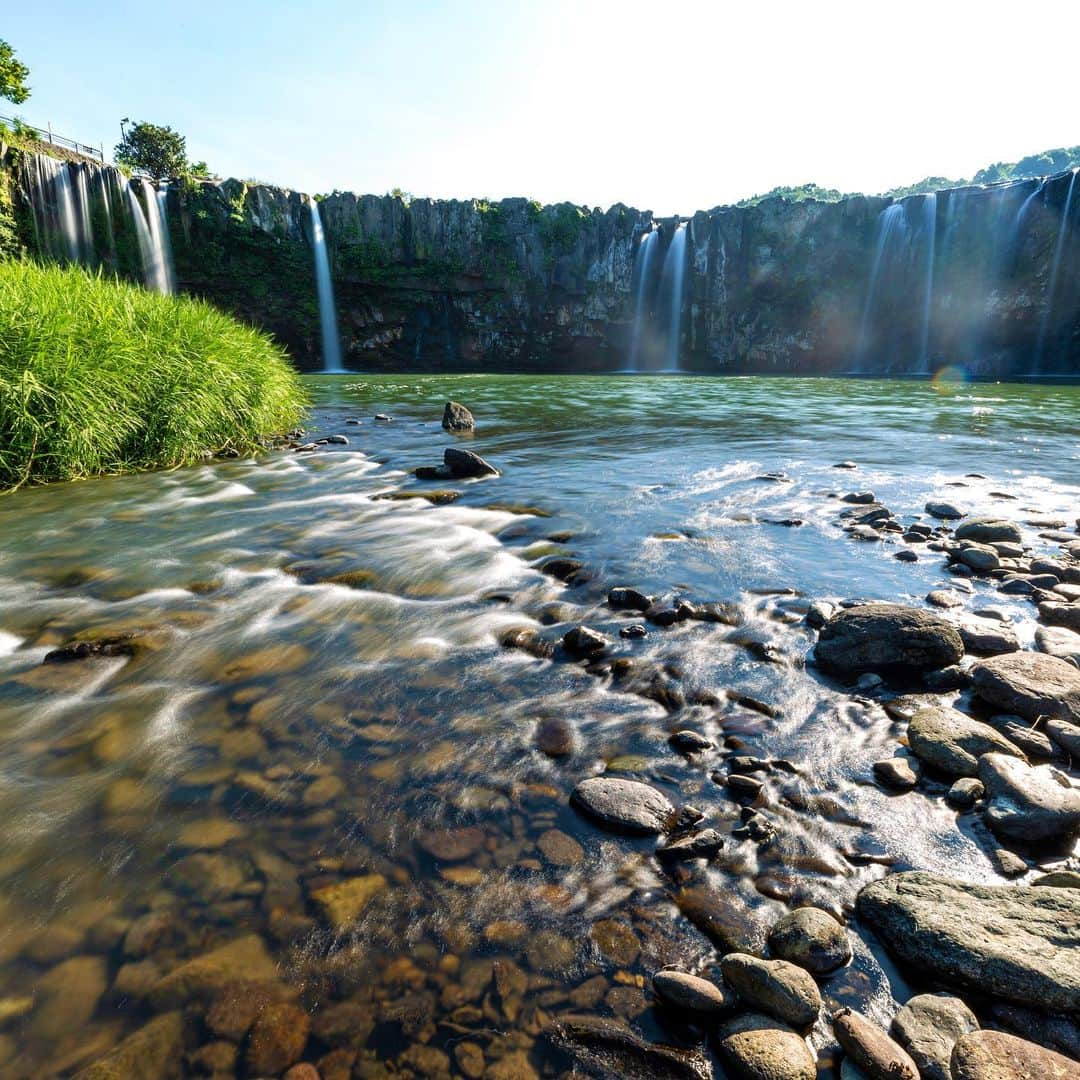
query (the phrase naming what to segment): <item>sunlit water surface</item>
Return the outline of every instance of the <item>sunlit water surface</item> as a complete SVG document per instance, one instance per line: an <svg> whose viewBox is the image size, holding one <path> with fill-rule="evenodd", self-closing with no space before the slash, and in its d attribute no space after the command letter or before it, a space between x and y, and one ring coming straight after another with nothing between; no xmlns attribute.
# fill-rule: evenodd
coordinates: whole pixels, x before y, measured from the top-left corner
<svg viewBox="0 0 1080 1080"><path fill-rule="evenodd" d="M571 1010L623 1017L654 1038L693 1040L649 1009L647 975L667 962L709 972L716 953L675 907L680 888L718 887L751 927L767 926L788 905L810 902L848 913L858 888L893 865L997 881L985 835L930 791L890 797L872 783L870 764L896 752L899 731L876 702L826 682L803 662L813 640L801 619L808 600L862 597L917 601L947 577L941 555L901 564L894 545L854 543L839 530L840 493L869 489L906 522L933 496L1019 519L1077 515L1080 393L1076 388L780 379L357 376L314 380L307 438L346 434L350 443L147 475L25 490L0 501L0 1037L5 1076L70 1073L152 1016L147 990L179 961L253 932L262 935L287 984L314 1015L345 999L362 1008L353 1041L372 1059L393 1059L422 1043L450 1054L463 1039L481 1048L489 1064L521 1051L542 1072L561 1067L538 1034L549 1017ZM665 873L650 853L656 842L624 839L593 828L567 807L574 783L607 767L653 782L730 834L741 808L725 794L723 760L734 748L794 766L769 772L760 805L777 829L771 844L730 836L718 859ZM677 714L582 666L500 648L504 630L531 625L553 641L581 620L614 638L613 653L656 663L689 703ZM742 607L746 627L689 622L627 642L603 597L614 584ZM884 1018L910 990L878 952L858 943L856 963L824 984L825 993ZM379 873L386 881L355 926L336 935L326 928L310 895L337 881ZM456 443L485 455L504 475L483 481L423 483L410 475ZM48 651L71 640L135 632L136 656L42 665ZM965 606L1004 608L1031 641L1031 607L976 581ZM536 747L537 724L551 717L569 722L573 752L553 759ZM475 438L447 436L438 423L448 397L467 403L479 420ZM593 580L569 588L536 568L553 553L581 559ZM707 734L719 749L685 760L666 741L680 727ZM461 493L451 505L379 496L439 489ZM728 688L777 707L773 720L729 700ZM57 1007L56 983L72 973L86 992ZM151 911L154 933L132 943L128 924ZM337 1044L314 1034L304 1057L313 1061Z"/></svg>

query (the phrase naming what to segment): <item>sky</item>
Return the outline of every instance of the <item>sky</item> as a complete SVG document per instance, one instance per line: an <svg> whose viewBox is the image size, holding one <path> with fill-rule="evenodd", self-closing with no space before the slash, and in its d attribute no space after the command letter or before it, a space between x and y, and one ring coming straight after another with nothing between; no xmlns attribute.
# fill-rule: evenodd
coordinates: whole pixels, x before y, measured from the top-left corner
<svg viewBox="0 0 1080 1080"><path fill-rule="evenodd" d="M309 3L186 0L181 4L49 0L46 18L33 4L5 5L0 34L31 69L32 98L20 107L0 101L0 111L90 144L116 145L121 117L170 125L187 136L189 156L222 175L256 179L312 193L336 189L383 193L397 186L418 196L453 198L518 196L606 207L618 201L659 214L688 214L787 184L817 183L847 191L877 192L931 175L965 178L989 163L1080 142L1075 56L1080 7L1074 0L1047 0L1033 7L995 0L758 2L597 0L395 0L315 0Z"/></svg>

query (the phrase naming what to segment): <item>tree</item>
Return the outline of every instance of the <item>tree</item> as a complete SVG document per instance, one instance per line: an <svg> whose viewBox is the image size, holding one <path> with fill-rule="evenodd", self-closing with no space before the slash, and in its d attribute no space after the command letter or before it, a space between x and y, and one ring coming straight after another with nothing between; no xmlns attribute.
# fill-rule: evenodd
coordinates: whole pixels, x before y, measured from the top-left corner
<svg viewBox="0 0 1080 1080"><path fill-rule="evenodd" d="M117 163L146 173L155 181L177 177L186 174L188 167L185 137L167 126L161 126L139 121L127 129L122 140L115 148L114 155Z"/></svg>
<svg viewBox="0 0 1080 1080"><path fill-rule="evenodd" d="M30 90L25 81L29 75L29 69L17 59L12 48L6 41L0 40L0 98L9 100L16 104L20 104L26 101L30 95Z"/></svg>

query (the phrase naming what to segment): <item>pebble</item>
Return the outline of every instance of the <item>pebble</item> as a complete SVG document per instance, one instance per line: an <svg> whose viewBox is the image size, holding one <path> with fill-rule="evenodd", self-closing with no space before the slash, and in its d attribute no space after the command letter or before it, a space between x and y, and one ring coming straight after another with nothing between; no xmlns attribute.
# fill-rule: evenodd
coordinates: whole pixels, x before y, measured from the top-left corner
<svg viewBox="0 0 1080 1080"><path fill-rule="evenodd" d="M775 956L804 968L815 975L829 974L849 962L853 952L845 928L829 913L818 908L804 907L787 914L776 923L769 935L770 949Z"/></svg>
<svg viewBox="0 0 1080 1080"><path fill-rule="evenodd" d="M611 829L638 834L656 834L664 831L675 810L669 800L657 789L647 784L632 780L612 777L596 777L580 782L571 795L571 804L601 824Z"/></svg>
<svg viewBox="0 0 1080 1080"><path fill-rule="evenodd" d="M653 975L652 985L656 996L666 1005L675 1009L708 1016L714 1016L730 1011L738 1000L731 991L703 978L682 971L664 970Z"/></svg>
<svg viewBox="0 0 1080 1080"><path fill-rule="evenodd" d="M720 1053L734 1075L747 1080L816 1080L818 1074L816 1061L805 1041L796 1031L770 1017L749 1012L722 1026L718 1033Z"/></svg>

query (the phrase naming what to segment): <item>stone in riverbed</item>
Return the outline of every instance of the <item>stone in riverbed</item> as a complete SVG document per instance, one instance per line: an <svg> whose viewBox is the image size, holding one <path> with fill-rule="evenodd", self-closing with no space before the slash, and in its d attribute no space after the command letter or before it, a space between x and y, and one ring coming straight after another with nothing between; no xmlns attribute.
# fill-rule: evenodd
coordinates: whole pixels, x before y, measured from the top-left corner
<svg viewBox="0 0 1080 1080"><path fill-rule="evenodd" d="M184 1048L182 1012L176 1010L156 1017L127 1037L105 1056L76 1074L77 1080L161 1080L178 1074Z"/></svg>
<svg viewBox="0 0 1080 1080"><path fill-rule="evenodd" d="M925 512L940 520L952 520L964 518L964 512L953 504L943 501L932 501L925 504Z"/></svg>
<svg viewBox="0 0 1080 1080"><path fill-rule="evenodd" d="M988 545L972 544L961 549L957 556L960 562L979 573L987 573L998 568L1001 562L1000 557L996 550Z"/></svg>
<svg viewBox="0 0 1080 1080"><path fill-rule="evenodd" d="M1080 631L1080 604L1061 601L1045 601L1039 604L1039 617L1043 622L1053 626L1062 627L1075 631Z"/></svg>
<svg viewBox="0 0 1080 1080"><path fill-rule="evenodd" d="M1017 651L1020 646L1015 632L1010 628L1001 624L974 620L967 620L959 624L958 629L966 651L978 655L993 655Z"/></svg>
<svg viewBox="0 0 1080 1080"><path fill-rule="evenodd" d="M922 978L1045 1009L1073 1012L1080 1010L1080 891L1041 887L979 885L960 882L920 871L889 875L861 889L857 903L858 915L877 933L891 953L917 970Z"/></svg>
<svg viewBox="0 0 1080 1080"><path fill-rule="evenodd" d="M926 764L952 776L973 776L977 774L978 759L984 754L995 752L1021 756L1020 750L995 729L947 706L935 705L918 710L911 719L907 734L911 750Z"/></svg>
<svg viewBox="0 0 1080 1080"><path fill-rule="evenodd" d="M723 1025L718 1033L720 1053L728 1069L741 1080L816 1080L817 1074L816 1062L805 1040L794 1030L773 1018L759 1014L747 1013Z"/></svg>
<svg viewBox="0 0 1080 1080"><path fill-rule="evenodd" d="M609 591L607 601L610 606L619 609L628 609L643 612L649 609L655 601L655 597L650 597L631 587L615 587Z"/></svg>
<svg viewBox="0 0 1080 1080"><path fill-rule="evenodd" d="M570 629L563 637L563 646L567 651L575 656L584 657L595 657L603 654L611 643L604 635L583 624Z"/></svg>
<svg viewBox="0 0 1080 1080"><path fill-rule="evenodd" d="M954 536L958 540L969 540L979 544L990 544L996 542L1020 543L1022 539L1021 529L1014 522L996 517L978 517L962 521L956 528Z"/></svg>
<svg viewBox="0 0 1080 1080"><path fill-rule="evenodd" d="M1080 726L1060 719L1047 719L1042 725L1047 735L1065 752L1075 758L1080 758Z"/></svg>
<svg viewBox="0 0 1080 1080"><path fill-rule="evenodd" d="M332 929L338 932L348 929L360 916L373 898L386 887L387 881L382 874L369 874L351 878L317 889L311 893L311 899Z"/></svg>
<svg viewBox="0 0 1080 1080"><path fill-rule="evenodd" d="M654 835L664 832L675 811L674 807L662 792L647 784L637 781L607 777L595 777L583 781L577 785L570 797L571 805L603 826L613 830L642 835Z"/></svg>
<svg viewBox="0 0 1080 1080"><path fill-rule="evenodd" d="M537 726L535 737L536 745L542 752L550 757L562 757L572 753L574 746L574 727L563 717L547 717L540 720Z"/></svg>
<svg viewBox="0 0 1080 1080"><path fill-rule="evenodd" d="M978 760L978 775L986 790L985 820L996 835L1027 844L1048 840L1070 838L1080 831L1080 791L1072 788L1067 778L1049 766L1032 767L1015 758L990 752Z"/></svg>
<svg viewBox="0 0 1080 1080"><path fill-rule="evenodd" d="M108 985L106 961L102 957L82 955L73 957L53 967L38 980L34 988L34 1008L29 1021L29 1029L34 1038L46 1042L52 1042L81 1027L89 1021Z"/></svg>
<svg viewBox="0 0 1080 1080"><path fill-rule="evenodd" d="M798 1028L807 1028L815 1022L821 1010L821 996L813 977L803 968L783 960L764 960L744 953L730 953L721 959L721 968L725 982L749 1005Z"/></svg>
<svg viewBox="0 0 1080 1080"><path fill-rule="evenodd" d="M1056 717L1075 724L1080 723L1080 671L1065 660L1040 653L1022 651L993 657L975 664L972 669L974 691L982 699L1006 712L1034 722L1041 717Z"/></svg>
<svg viewBox="0 0 1080 1080"><path fill-rule="evenodd" d="M926 597L927 602L937 607L945 609L954 608L963 606L964 600L956 591L949 589L940 589L938 590L932 590Z"/></svg>
<svg viewBox="0 0 1080 1080"><path fill-rule="evenodd" d="M914 1061L923 1080L951 1080L950 1064L954 1045L960 1037L979 1029L978 1020L962 1000L952 995L939 993L918 995L908 1000L893 1019L892 1030L898 1040Z"/></svg>
<svg viewBox="0 0 1080 1080"><path fill-rule="evenodd" d="M278 1075L300 1058L307 1043L311 1022L308 1013L296 1004L280 1003L267 1006L259 1015L252 1026L245 1056L248 1076L267 1076Z"/></svg>
<svg viewBox="0 0 1080 1080"><path fill-rule="evenodd" d="M1080 1074L1080 1068L1074 1060L1023 1039L998 1031L980 1030L962 1036L954 1046L951 1067L951 1080L1075 1080Z"/></svg>
<svg viewBox="0 0 1080 1080"><path fill-rule="evenodd" d="M841 1046L854 1063L873 1080L920 1080L918 1068L908 1053L882 1029L860 1014L845 1008L833 1015L833 1030Z"/></svg>
<svg viewBox="0 0 1080 1080"><path fill-rule="evenodd" d="M474 452L454 447L447 447L444 452L444 464L455 478L477 478L487 476L499 476L499 471L482 457Z"/></svg>
<svg viewBox="0 0 1080 1080"><path fill-rule="evenodd" d="M946 794L946 800L951 806L962 810L971 808L985 793L985 789L981 781L972 777L961 777L952 784Z"/></svg>
<svg viewBox="0 0 1080 1080"><path fill-rule="evenodd" d="M240 977L256 980L274 980L277 975L276 965L267 951L263 940L258 934L251 934L180 964L154 986L149 995L150 1004L159 1011L180 1007L194 1001L207 1002L227 984Z"/></svg>
<svg viewBox="0 0 1080 1080"><path fill-rule="evenodd" d="M852 952L845 928L829 913L818 908L804 907L789 913L779 920L770 933L769 942L772 953L779 958L800 966L815 975L827 974L846 964L851 958Z"/></svg>
<svg viewBox="0 0 1080 1080"><path fill-rule="evenodd" d="M666 1005L673 1009L703 1015L714 1016L734 1009L738 999L727 989L707 980L682 971L662 970L653 976L652 985L656 996Z"/></svg>
<svg viewBox="0 0 1080 1080"><path fill-rule="evenodd" d="M822 627L815 650L816 661L823 671L842 676L854 676L869 671L880 673L933 671L957 663L964 654L962 641L955 627L943 618L921 609L891 603L871 603L848 608L835 615Z"/></svg>
<svg viewBox="0 0 1080 1080"><path fill-rule="evenodd" d="M768 930L764 912L750 907L737 892L729 889L723 890L706 885L694 885L680 890L674 899L681 913L716 946L721 953L735 952L758 953L763 952Z"/></svg>
<svg viewBox="0 0 1080 1080"><path fill-rule="evenodd" d="M875 778L885 786L898 791L905 791L910 790L918 784L918 776L907 758L895 757L875 762L872 768Z"/></svg>
<svg viewBox="0 0 1080 1080"><path fill-rule="evenodd" d="M469 409L459 403L452 401L448 401L445 406L442 421L442 426L445 430L453 432L470 431L475 430L475 418Z"/></svg>

